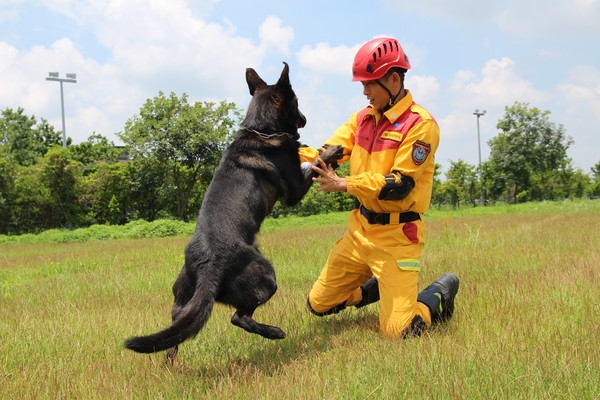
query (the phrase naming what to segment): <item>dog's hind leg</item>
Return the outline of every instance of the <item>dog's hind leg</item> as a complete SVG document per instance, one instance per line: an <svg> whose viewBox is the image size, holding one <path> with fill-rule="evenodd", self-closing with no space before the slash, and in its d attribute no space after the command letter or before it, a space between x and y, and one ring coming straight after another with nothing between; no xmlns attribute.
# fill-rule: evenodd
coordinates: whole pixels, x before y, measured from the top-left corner
<svg viewBox="0 0 600 400"><path fill-rule="evenodd" d="M175 362L175 359L178 353L178 347L177 345L167 350L165 357L165 363L171 366L173 366Z"/></svg>
<svg viewBox="0 0 600 400"><path fill-rule="evenodd" d="M174 301L171 312L172 320L173 324L179 317L183 309L193 296L196 288L196 278L194 274L190 274L185 266L184 266L178 276L172 288L174 297ZM165 358L165 362L171 365L173 365L178 352L178 347L177 345L167 350Z"/></svg>
<svg viewBox="0 0 600 400"><path fill-rule="evenodd" d="M256 322L252 317L256 308L265 303L273 296L277 289L276 279L274 270L271 264L255 248L249 249L249 254L251 261L247 264L243 268L235 278L225 284L218 300L233 306L237 309L231 320L233 324L244 329L249 332L258 334L266 338L273 339L283 339L286 335L280 328Z"/></svg>
<svg viewBox="0 0 600 400"><path fill-rule="evenodd" d="M254 310L248 310L238 309L231 319L231 323L251 333L255 333L269 339L283 339L286 335L284 331L277 327L256 322L252 317Z"/></svg>

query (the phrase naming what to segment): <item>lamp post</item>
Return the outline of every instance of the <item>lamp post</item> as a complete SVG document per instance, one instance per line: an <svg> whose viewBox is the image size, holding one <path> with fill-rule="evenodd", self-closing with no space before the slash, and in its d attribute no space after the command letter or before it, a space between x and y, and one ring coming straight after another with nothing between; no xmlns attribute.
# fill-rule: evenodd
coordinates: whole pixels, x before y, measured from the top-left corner
<svg viewBox="0 0 600 400"><path fill-rule="evenodd" d="M64 103L63 86L63 82L70 83L76 83L76 73L67 73L65 78L59 78L59 72L50 72L46 80L51 81L56 81L60 82L61 101L62 123L63 148L66 147L66 137L65 122Z"/></svg>
<svg viewBox="0 0 600 400"><path fill-rule="evenodd" d="M482 186L481 204L484 205L485 203L485 197L482 178L481 159L481 154L480 133L480 129L479 118L484 115L486 114L486 110L480 111L477 108L473 114L476 115L477 119L477 127L478 149L478 157L479 167L478 165L480 181Z"/></svg>

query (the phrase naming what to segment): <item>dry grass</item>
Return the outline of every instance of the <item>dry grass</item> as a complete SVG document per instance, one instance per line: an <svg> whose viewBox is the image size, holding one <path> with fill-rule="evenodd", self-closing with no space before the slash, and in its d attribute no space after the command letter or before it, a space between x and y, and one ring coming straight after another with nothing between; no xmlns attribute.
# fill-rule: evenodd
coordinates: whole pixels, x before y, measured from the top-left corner
<svg viewBox="0 0 600 400"><path fill-rule="evenodd" d="M183 260L182 252L188 238L92 241L81 243L0 246L0 396L4 399L250 399L306 399L425 398L448 399L596 399L600 397L599 311L600 215L597 209L570 213L499 215L442 218L428 221L428 240L421 282L423 287L445 271L453 271L462 279L454 320L416 340L388 340L378 333L377 306L347 311L325 319L311 317L304 309L304 300L334 241L343 233L343 228L312 227L261 234L261 249L276 265L280 289L272 301L257 311L256 319L281 326L289 335L284 341L271 341L242 331L228 323L233 310L219 305L197 338L183 344L175 367L164 366L162 354L145 356L123 350L122 341L131 335L151 332L168 324L171 298L170 288Z"/></svg>

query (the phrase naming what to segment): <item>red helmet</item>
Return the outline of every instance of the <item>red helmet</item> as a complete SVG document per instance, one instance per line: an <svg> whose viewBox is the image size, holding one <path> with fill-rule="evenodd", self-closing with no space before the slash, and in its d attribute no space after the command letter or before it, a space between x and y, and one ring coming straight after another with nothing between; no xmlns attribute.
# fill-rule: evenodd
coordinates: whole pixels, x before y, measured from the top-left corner
<svg viewBox="0 0 600 400"><path fill-rule="evenodd" d="M411 68L409 60L399 43L396 39L383 37L374 39L366 43L360 48L355 56L352 68L353 81L359 81L376 80L382 78L388 71L391 67L399 67L407 70Z"/></svg>

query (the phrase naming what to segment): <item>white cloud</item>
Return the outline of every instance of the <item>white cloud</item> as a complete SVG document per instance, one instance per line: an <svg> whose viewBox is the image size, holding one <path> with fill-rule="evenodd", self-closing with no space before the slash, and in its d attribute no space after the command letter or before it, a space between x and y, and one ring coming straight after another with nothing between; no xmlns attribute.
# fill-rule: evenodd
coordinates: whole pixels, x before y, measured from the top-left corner
<svg viewBox="0 0 600 400"><path fill-rule="evenodd" d="M404 12L411 11L416 11L423 15L449 21L463 25L483 25L489 22L494 14L503 6L504 1L457 0L452 1L440 0L401 1L395 0L382 0L387 7L400 10Z"/></svg>
<svg viewBox="0 0 600 400"><path fill-rule="evenodd" d="M294 30L290 27L282 26L283 21L276 17L268 16L259 28L259 35L262 45L266 48L273 48L285 55L289 54L290 52L289 46L294 37Z"/></svg>
<svg viewBox="0 0 600 400"><path fill-rule="evenodd" d="M68 39L61 39L48 48L40 46L34 46L31 50L22 52L6 43L0 42L0 57L3 61L0 65L0 77L2 84L2 89L0 93L0 103L12 108L25 107L28 114L39 114L47 107L51 105L53 101L52 93L58 93L56 83L43 81L50 71L73 72L69 67L78 66L82 67L87 63L74 47L73 43Z"/></svg>
<svg viewBox="0 0 600 400"><path fill-rule="evenodd" d="M5 21L10 21L18 19L19 15L17 11L15 10L0 10L0 22Z"/></svg>
<svg viewBox="0 0 600 400"><path fill-rule="evenodd" d="M598 23L600 16L600 0L555 0L550 3L546 0L511 0L508 6L501 11L495 18L499 27L509 34L526 37L544 38L553 37L576 37L580 35L599 33L600 29Z"/></svg>
<svg viewBox="0 0 600 400"><path fill-rule="evenodd" d="M560 96L558 103L562 105L566 110L570 120L579 120L585 115L586 119L591 117L600 122L600 70L590 66L579 66L571 70L569 74L569 82L557 85L557 90Z"/></svg>
<svg viewBox="0 0 600 400"><path fill-rule="evenodd" d="M540 91L534 88L532 83L520 77L516 69L516 62L507 57L498 59L491 59L484 65L480 72L475 72L471 70L461 70L456 73L453 81L449 87L451 104L446 104L447 114L438 116L441 133L440 160L444 164L448 159L455 160L460 158L474 165L478 162L477 127L477 118L472 114L476 109L488 111L485 115L479 119L480 126L482 159L486 160L488 152L487 141L496 134L496 123L502 117L505 106L510 106L516 101L530 103L536 107L552 98L551 94Z"/></svg>
<svg viewBox="0 0 600 400"><path fill-rule="evenodd" d="M343 46L332 46L328 43L318 43L315 47L311 46L304 46L296 55L301 66L321 75L331 74L340 75L345 75L351 78L351 68L354 57L360 46L360 44L353 47Z"/></svg>
<svg viewBox="0 0 600 400"><path fill-rule="evenodd" d="M519 77L515 70L515 60L505 57L500 59L493 59L487 62L481 72L481 79L471 71L467 70L458 71L455 79L451 86L456 98L456 104L460 107L475 107L481 104L488 104L489 107L510 105L516 101L536 103L542 102L549 97L546 93L536 90L530 82Z"/></svg>
<svg viewBox="0 0 600 400"><path fill-rule="evenodd" d="M556 90L557 94L556 111L552 113L552 120L564 125L567 135L573 137L574 142L568 152L576 166L584 166L584 171L599 161L598 150L600 146L600 140L597 127L600 122L600 71L596 67L586 66L579 66L571 69L567 77L567 81L557 85Z"/></svg>
<svg viewBox="0 0 600 400"><path fill-rule="evenodd" d="M155 1L148 4L142 0L138 5L137 1L114 1L104 11L104 17L96 24L100 39L105 46L112 48L114 61L125 76L130 79L150 80L161 83L164 88L170 82L182 83L184 77L192 87L200 83L211 88L216 81L226 85L231 85L228 90L234 90L237 80L218 79L227 74L239 74L248 64L255 65L259 63L263 55L263 50L248 39L231 35L231 26L205 22L192 16L191 11L182 1Z"/></svg>
<svg viewBox="0 0 600 400"><path fill-rule="evenodd" d="M458 137L460 132L465 132L465 127L466 119L462 118L456 114L450 114L437 121L441 129L441 137Z"/></svg>
<svg viewBox="0 0 600 400"><path fill-rule="evenodd" d="M576 140L569 152L579 155L573 158L576 166L584 160L593 160L598 157L594 152L599 142L596 130L590 127L590 117L597 121L600 117L600 70L590 66L581 66L571 69L566 82L556 85L555 90L546 92L535 89L530 81L522 79L518 74L515 61L507 58L489 60L479 73L469 70L458 71L450 87L453 100L449 112L438 119L441 131L440 161L463 159L472 164L477 162L477 144L476 117L472 114L475 109L486 109L487 113L480 118L482 159L486 161L489 150L487 144L488 140L497 134L496 123L504 114L504 107L513 105L515 101L528 103L533 107L551 111L551 121L564 126L567 134Z"/></svg>
<svg viewBox="0 0 600 400"><path fill-rule="evenodd" d="M425 104L433 102L438 95L440 89L440 85L437 79L432 76L422 76L418 75L414 76L406 74L406 87L410 90L413 95L413 98L420 104Z"/></svg>
<svg viewBox="0 0 600 400"><path fill-rule="evenodd" d="M583 34L598 34L600 30L598 23L600 19L600 0L554 0L550 3L546 0L504 0L494 1L462 0L449 1L443 0L423 0L415 2L392 0L382 0L387 7L404 11L418 11L422 16L432 17L453 24L463 26L481 27L493 24L508 34L527 38L570 37L576 37Z"/></svg>

